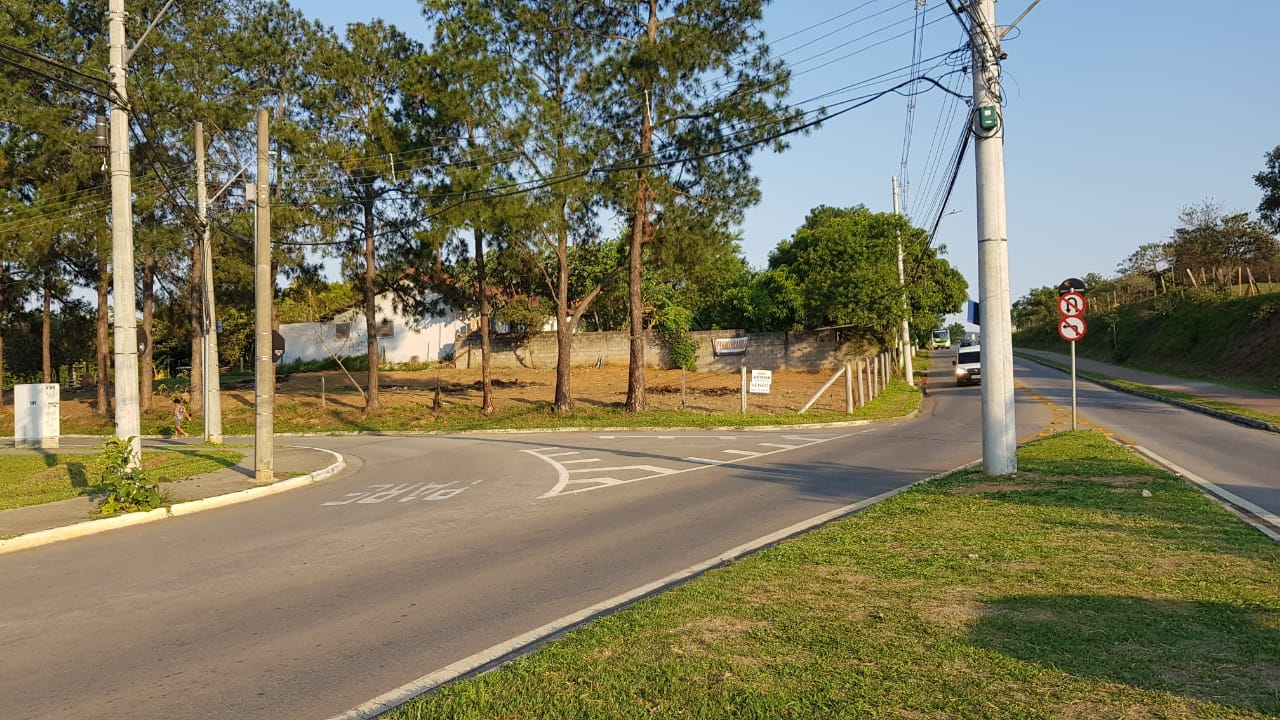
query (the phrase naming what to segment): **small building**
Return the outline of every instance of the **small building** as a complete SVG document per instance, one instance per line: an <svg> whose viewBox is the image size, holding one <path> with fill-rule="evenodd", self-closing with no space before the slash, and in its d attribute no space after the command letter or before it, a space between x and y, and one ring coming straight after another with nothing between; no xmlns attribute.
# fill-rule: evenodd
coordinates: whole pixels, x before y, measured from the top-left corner
<svg viewBox="0 0 1280 720"><path fill-rule="evenodd" d="M375 298L379 355L385 363L435 362L453 359L457 336L468 331L468 320L447 309L442 316L408 317L395 307L392 293L386 291ZM366 320L362 306L341 312L330 321L281 324L279 331L285 339L285 353L281 362L324 359L336 355L341 357L365 355L367 351Z"/></svg>

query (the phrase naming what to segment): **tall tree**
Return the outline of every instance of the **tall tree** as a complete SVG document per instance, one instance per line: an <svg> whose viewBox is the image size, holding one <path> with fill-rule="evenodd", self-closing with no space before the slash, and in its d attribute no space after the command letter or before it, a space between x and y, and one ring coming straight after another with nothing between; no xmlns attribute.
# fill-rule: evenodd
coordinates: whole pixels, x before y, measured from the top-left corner
<svg viewBox="0 0 1280 720"><path fill-rule="evenodd" d="M1253 179L1262 191L1263 195L1258 207L1259 214L1263 222L1268 226L1272 233L1280 234L1280 144L1264 156L1266 164L1264 170L1255 175Z"/></svg>
<svg viewBox="0 0 1280 720"><path fill-rule="evenodd" d="M462 105L484 130L490 156L505 152L505 172L531 187L522 199L487 204L486 214L501 212L505 246L528 257L545 287L542 292L554 306L557 352L554 406L562 415L572 412L572 335L619 266L600 269L593 264L575 266L575 247L602 244L597 214L602 204L599 175L588 172L610 138L603 132L596 86L584 81L595 70L599 54L598 36L588 30L592 17L590 5L568 0L505 0L463 3L427 1L428 20L437 20L436 66L455 81L443 89L446 109ZM490 99L475 109L475 96ZM477 269L485 248L477 246ZM489 313L481 307L481 325ZM457 97L461 87L470 97Z"/></svg>
<svg viewBox="0 0 1280 720"><path fill-rule="evenodd" d="M627 218L630 242L628 260L630 355L626 409L630 412L645 410L645 303L642 293L645 251L653 243L698 243L706 237L698 229L737 224L746 208L758 200L757 180L750 174L749 158L754 149L770 142L782 150L781 134L799 122L800 114L782 103L789 87L789 70L771 56L758 26L765 0L642 0L597 7L593 30L612 44L594 79L605 89L609 126L618 132L614 190L610 201Z"/></svg>
<svg viewBox="0 0 1280 720"><path fill-rule="evenodd" d="M393 284L386 278L400 275L397 268L386 268L380 277L379 262L398 255L387 248L409 239L418 220L413 186L414 150L408 128L400 111L407 97L413 97L421 84L416 74L423 48L393 26L377 21L369 24L355 23L348 26L345 43L324 42L309 66L322 81L307 94L307 107L315 117L325 121L317 127L318 144L313 150L331 170L336 183L325 190L330 220L351 230L339 233L353 244L344 246L344 269L355 277L362 292L369 364L365 414L379 411L379 321L376 297Z"/></svg>
<svg viewBox="0 0 1280 720"><path fill-rule="evenodd" d="M1248 213L1226 214L1221 206L1210 201L1198 205L1185 208L1179 217L1180 225L1175 230L1168 247L1173 270L1179 274L1237 264L1269 265L1275 261L1280 245L1274 235L1260 222L1249 218Z"/></svg>

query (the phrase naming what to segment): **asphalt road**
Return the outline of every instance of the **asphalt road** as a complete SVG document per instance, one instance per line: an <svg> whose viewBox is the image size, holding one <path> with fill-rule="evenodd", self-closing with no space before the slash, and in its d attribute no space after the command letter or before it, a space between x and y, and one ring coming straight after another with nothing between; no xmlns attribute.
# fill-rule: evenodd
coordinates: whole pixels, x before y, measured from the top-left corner
<svg viewBox="0 0 1280 720"><path fill-rule="evenodd" d="M1246 427L1169 404L1109 389L1082 379L1077 382L1077 420L1107 429L1129 443L1138 445L1183 469L1266 510L1273 515L1280 516L1280 434ZM1015 362L1015 374L1021 385L1069 409L1071 403L1069 374L1018 358Z"/></svg>
<svg viewBox="0 0 1280 720"><path fill-rule="evenodd" d="M346 455L351 469L328 482L256 501L0 556L0 707L5 718L324 719L475 653L789 526L980 458L980 388L949 385L950 364L940 360L920 418L844 428L736 432L586 432L438 437L362 437L313 439ZM1223 444L1212 452L1239 457L1243 428L1104 390L1081 392L1082 412L1095 421L1172 457L1180 444ZM1063 375L1019 361L1018 380L1040 397L1060 397L1070 390ZM1020 439L1030 436L1050 422L1047 404L1022 392L1016 409ZM1187 461L1201 463L1210 450L1192 450ZM1267 439L1257 449L1280 458ZM1210 457L1201 469L1227 463Z"/></svg>

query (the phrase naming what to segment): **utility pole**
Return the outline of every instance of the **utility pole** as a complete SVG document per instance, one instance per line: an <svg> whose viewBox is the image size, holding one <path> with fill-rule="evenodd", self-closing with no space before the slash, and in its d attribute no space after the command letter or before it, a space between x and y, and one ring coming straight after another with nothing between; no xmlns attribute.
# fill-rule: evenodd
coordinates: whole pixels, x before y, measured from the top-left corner
<svg viewBox="0 0 1280 720"><path fill-rule="evenodd" d="M970 21L970 38L973 54L973 111L970 121L975 140L979 277L979 294L982 311L983 336L982 353L983 376L981 386L982 407L983 469L987 475L1006 475L1017 471L1014 390L1013 382L1008 252L1003 148L1003 119L1001 103L1000 62L1003 53L999 45L1000 31L995 22L995 0L970 0L967 8Z"/></svg>
<svg viewBox="0 0 1280 720"><path fill-rule="evenodd" d="M203 403L204 415L204 440L209 443L222 444L222 437L219 378L210 237L211 231L208 216L204 138L202 121L195 122L195 148L197 203L197 212L202 231L201 244L202 267L201 272L202 319L203 340L202 345L202 366L204 393Z"/></svg>
<svg viewBox="0 0 1280 720"><path fill-rule="evenodd" d="M904 264L904 255L900 229L897 233L897 250L898 272L900 281L904 314L901 331L901 361L904 378L910 387L914 387L912 351L913 347L911 342L909 321L910 317L910 308L905 281ZM897 178L895 175L892 179L893 193L893 210L895 215L900 215L899 204L899 191Z"/></svg>
<svg viewBox="0 0 1280 720"><path fill-rule="evenodd" d="M109 39L109 67L111 103L110 122L110 164L114 338L115 402L116 438L130 442L129 468L138 467L141 453L138 356L139 346L137 332L130 153L129 140L129 114L126 87L126 49L124 0L108 0Z"/></svg>
<svg viewBox="0 0 1280 720"><path fill-rule="evenodd" d="M255 477L258 482L273 482L273 436L274 372L271 323L274 283L271 274L271 260L268 151L269 139L267 110L259 109L257 115L257 147L255 261Z"/></svg>

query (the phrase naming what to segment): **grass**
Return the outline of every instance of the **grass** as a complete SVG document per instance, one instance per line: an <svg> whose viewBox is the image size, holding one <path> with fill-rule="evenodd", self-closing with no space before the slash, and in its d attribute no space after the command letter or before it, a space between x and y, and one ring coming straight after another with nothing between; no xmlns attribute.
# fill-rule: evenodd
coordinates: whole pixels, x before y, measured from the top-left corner
<svg viewBox="0 0 1280 720"><path fill-rule="evenodd" d="M1076 373L1078 377L1085 378L1120 389L1246 417L1280 426L1280 416L1260 411L1256 409L1171 390L1115 378L1077 368ZM1036 362L1069 373L1071 370L1070 365L1061 363L1039 356L1026 356Z"/></svg>
<svg viewBox="0 0 1280 720"><path fill-rule="evenodd" d="M396 720L464 718L1071 718L1280 718L1280 548L1179 479L1163 472L1096 433L1081 431L1054 435L1019 449L1020 474L993 479L974 469L929 482L847 518L739 561L578 629L491 673L454 682L385 716Z"/></svg>
<svg viewBox="0 0 1280 720"><path fill-rule="evenodd" d="M29 506L101 493L99 482L102 469L101 455L93 453L52 453L42 451L38 454L17 455L13 454L0 455L0 510ZM188 450L147 450L142 453L141 464L149 477L164 482L206 473L235 465L243 456L237 451L207 448Z"/></svg>
<svg viewBox="0 0 1280 720"><path fill-rule="evenodd" d="M1148 371L1271 393L1280 391L1280 293L1237 298L1206 291L1187 291L1131 303L1103 312L1092 309L1086 314L1090 332L1078 344L1077 351L1084 357L1124 365ZM1057 351L1063 346L1052 322L1020 329L1014 340L1018 346Z"/></svg>

